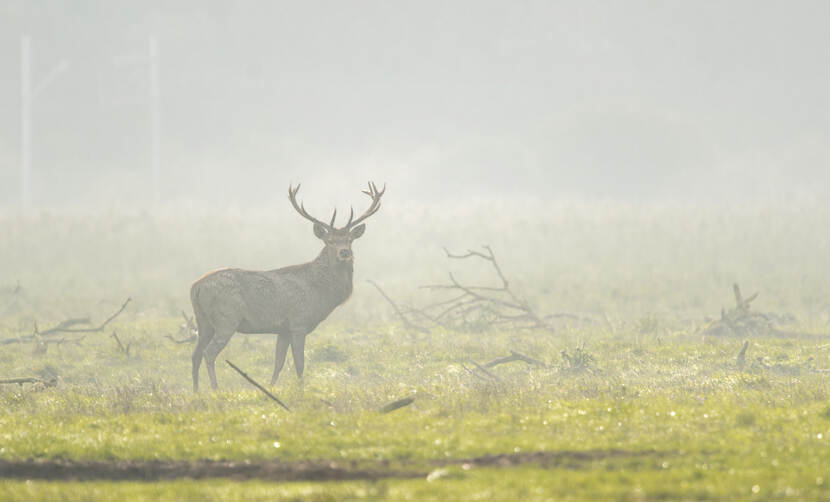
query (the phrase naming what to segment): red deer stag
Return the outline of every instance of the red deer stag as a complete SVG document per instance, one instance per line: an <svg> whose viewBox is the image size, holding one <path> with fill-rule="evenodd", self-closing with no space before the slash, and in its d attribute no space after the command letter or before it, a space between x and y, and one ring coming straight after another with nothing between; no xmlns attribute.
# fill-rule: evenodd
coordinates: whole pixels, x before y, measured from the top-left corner
<svg viewBox="0 0 830 502"><path fill-rule="evenodd" d="M362 222L378 211L385 188L379 191L371 181L365 193L373 200L364 214L355 219L353 208L345 227L335 228L336 208L329 224L312 217L296 199L300 184L295 188L289 186L288 196L293 207L301 216L313 223L314 234L326 245L312 262L266 271L256 271L237 269L225 269L209 273L194 283L191 289L191 299L198 327L198 342L192 357L192 374L194 391L198 391L199 368L204 357L212 387L216 390L215 360L235 332L277 334L274 370L271 385L275 383L284 364L289 346L291 347L297 375L301 379L304 367L304 346L306 336L338 306L348 300L353 288L353 254L351 248L352 241L363 235L366 226Z"/></svg>

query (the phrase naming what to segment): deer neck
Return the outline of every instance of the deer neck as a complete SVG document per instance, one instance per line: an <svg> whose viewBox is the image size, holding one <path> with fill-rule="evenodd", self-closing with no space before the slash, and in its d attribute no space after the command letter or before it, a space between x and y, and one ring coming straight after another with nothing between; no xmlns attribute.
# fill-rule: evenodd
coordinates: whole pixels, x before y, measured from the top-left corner
<svg viewBox="0 0 830 502"><path fill-rule="evenodd" d="M332 290L339 298L341 302L345 301L351 295L353 286L353 262L342 262L331 256L328 249L324 248L312 263L315 274L322 282L330 286Z"/></svg>

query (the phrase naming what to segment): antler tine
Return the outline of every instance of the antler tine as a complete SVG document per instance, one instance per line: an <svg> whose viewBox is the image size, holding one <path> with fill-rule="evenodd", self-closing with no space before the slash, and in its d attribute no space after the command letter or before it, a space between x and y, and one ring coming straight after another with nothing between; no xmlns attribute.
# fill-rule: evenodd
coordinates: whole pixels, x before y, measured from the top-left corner
<svg viewBox="0 0 830 502"><path fill-rule="evenodd" d="M368 184L368 190L361 191L372 198L372 202L369 208L359 217L354 221L350 215L349 221L344 228L348 229L360 223L376 212L380 209L381 197L385 193L386 185L384 184L383 189L379 191L376 186L375 183L370 181Z"/></svg>
<svg viewBox="0 0 830 502"><path fill-rule="evenodd" d="M354 211L353 206L350 206L350 215L346 225L344 228L348 228L351 224L354 216Z"/></svg>
<svg viewBox="0 0 830 502"><path fill-rule="evenodd" d="M337 211L336 207L335 206L333 213L330 224L328 224L332 227L334 227Z"/></svg>
<svg viewBox="0 0 830 502"><path fill-rule="evenodd" d="M290 184L288 191L289 199L292 205L297 212L306 219L314 223L319 224L328 229L333 229L333 220L332 225L328 225L312 216L306 211L302 202L298 204L296 198L296 196L300 188L301 184L297 183L299 184L293 188Z"/></svg>

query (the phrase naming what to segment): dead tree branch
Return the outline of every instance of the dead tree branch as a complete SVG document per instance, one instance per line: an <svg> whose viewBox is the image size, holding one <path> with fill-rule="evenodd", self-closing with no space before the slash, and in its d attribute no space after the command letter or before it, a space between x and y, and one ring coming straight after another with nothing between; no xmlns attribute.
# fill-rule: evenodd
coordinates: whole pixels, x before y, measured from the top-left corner
<svg viewBox="0 0 830 502"><path fill-rule="evenodd" d="M722 309L720 318L711 322L703 328L703 335L722 336L738 336L742 337L755 336L766 336L778 338L793 338L824 339L829 338L830 334L823 334L805 333L778 329L776 325L776 314L761 313L750 310L750 303L758 297L758 291L744 299L738 284L733 284L733 293L736 306L730 310Z"/></svg>
<svg viewBox="0 0 830 502"><path fill-rule="evenodd" d="M736 364L738 368L742 370L745 365L745 356L749 345L749 341L747 339L744 343L736 358Z"/></svg>
<svg viewBox="0 0 830 502"><path fill-rule="evenodd" d="M442 284L425 284L419 288L437 292L453 292L452 296L433 302L422 307L400 307L373 281L369 281L392 307L396 315L407 328L421 332L427 332L432 328L438 327L450 330L465 331L481 331L495 327L503 329L542 329L554 332L552 320L562 318L591 322L590 320L566 313L559 313L540 316L528 301L513 290L490 246L484 244L481 251L469 249L466 254L455 254L443 247L447 258L453 260L480 259L489 263L501 284L497 286L487 285L469 285L459 281L453 273L448 274L449 282Z"/></svg>
<svg viewBox="0 0 830 502"><path fill-rule="evenodd" d="M476 362L472 360L470 362L481 372L486 375L490 378L497 381L501 381L501 378L496 375L488 370L484 367Z"/></svg>
<svg viewBox="0 0 830 502"><path fill-rule="evenodd" d="M26 383L41 383L45 385L50 387L56 385L57 381L57 378L48 379L44 379L36 377L21 377L19 378L0 379L0 385L17 384L21 386Z"/></svg>
<svg viewBox="0 0 830 502"><path fill-rule="evenodd" d="M38 342L41 338L46 337L69 333L71 334L100 332L104 330L106 326L124 311L132 298L127 298L123 303L120 308L111 315L98 326L85 328L77 328L76 326L92 323L89 318L71 318L63 321L50 329L40 331L35 321L33 334L25 336L0 340L0 345L16 343L21 343Z"/></svg>
<svg viewBox="0 0 830 502"><path fill-rule="evenodd" d="M483 365L486 368L490 368L500 364L516 361L522 361L526 363L544 368L548 368L548 365L541 361L519 353L511 350L511 355L491 361Z"/></svg>
<svg viewBox="0 0 830 502"><path fill-rule="evenodd" d="M471 249L465 254L455 254L444 248L447 259L463 260L473 258L481 259L490 263L500 282L500 286L464 285L450 272L448 284L431 284L422 286L423 289L453 291L457 293L452 299L436 302L419 309L424 313L437 312L433 317L443 325L456 329L468 330L478 328L482 325L501 325L511 328L539 328L553 331L553 327L534 311L526 299L517 295L510 287L510 283L499 264L491 247L487 245L482 245L483 252Z"/></svg>
<svg viewBox="0 0 830 502"><path fill-rule="evenodd" d="M380 409L380 414L386 414L411 404L415 401L414 397L407 397L387 404Z"/></svg>
<svg viewBox="0 0 830 502"><path fill-rule="evenodd" d="M408 319L397 305L383 290L376 282L370 279L366 281L376 288L386 301L391 305L399 319L403 322L406 327L418 332L427 333L430 331L422 326L416 324Z"/></svg>
<svg viewBox="0 0 830 502"><path fill-rule="evenodd" d="M286 410L290 412L290 409L278 398L250 377L243 371L231 362L226 359L226 363L229 365L251 384L261 391L278 404Z"/></svg>

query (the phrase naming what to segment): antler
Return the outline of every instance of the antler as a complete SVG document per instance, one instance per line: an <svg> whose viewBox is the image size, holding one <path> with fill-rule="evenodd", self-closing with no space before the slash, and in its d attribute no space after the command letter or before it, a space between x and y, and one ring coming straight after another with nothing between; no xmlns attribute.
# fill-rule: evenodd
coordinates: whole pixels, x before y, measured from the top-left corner
<svg viewBox="0 0 830 502"><path fill-rule="evenodd" d="M289 184L288 195L289 199L292 205L297 212L306 219L316 224L318 224L330 231L334 230L334 223L336 215L336 208L335 210L330 224L327 224L311 216L304 208L303 204L296 201L296 195L300 188L301 184L299 184L294 188Z"/></svg>
<svg viewBox="0 0 830 502"><path fill-rule="evenodd" d="M374 183L370 181L368 184L368 190L364 190L363 193L364 193L372 198L372 202L369 208L359 217L353 221L354 212L353 208L351 208L349 220L343 229L349 229L357 225L379 210L381 206L381 198L386 189L386 185L384 184L383 189L379 191Z"/></svg>
<svg viewBox="0 0 830 502"><path fill-rule="evenodd" d="M382 195L385 193L386 185L384 184L383 189L379 191L373 182L368 182L368 190L362 191L373 199L370 206L361 216L354 220L354 209L350 208L350 214L348 222L341 230L347 230L357 225L379 210ZM335 230L334 224L337 212L335 207L330 223L325 223L311 216L304 208L303 204L297 202L296 197L301 185L299 184L295 187L289 186L288 194L290 202L296 211L306 219L325 228L330 231Z"/></svg>

